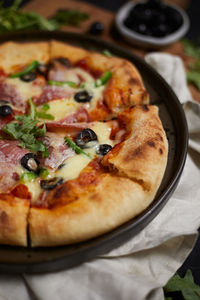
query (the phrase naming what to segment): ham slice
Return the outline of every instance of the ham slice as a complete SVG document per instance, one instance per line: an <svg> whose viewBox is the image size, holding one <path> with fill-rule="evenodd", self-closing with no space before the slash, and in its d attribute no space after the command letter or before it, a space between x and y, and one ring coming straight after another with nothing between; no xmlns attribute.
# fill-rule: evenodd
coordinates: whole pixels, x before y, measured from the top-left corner
<svg viewBox="0 0 200 300"><path fill-rule="evenodd" d="M47 132L45 136L41 138L43 142L47 147L49 151L49 157L47 158L40 158L39 160L40 162L43 166L51 168L51 169L55 170L68 158L74 155L75 153L72 149L65 144L64 139L64 135L57 135L56 133L48 132Z"/></svg>

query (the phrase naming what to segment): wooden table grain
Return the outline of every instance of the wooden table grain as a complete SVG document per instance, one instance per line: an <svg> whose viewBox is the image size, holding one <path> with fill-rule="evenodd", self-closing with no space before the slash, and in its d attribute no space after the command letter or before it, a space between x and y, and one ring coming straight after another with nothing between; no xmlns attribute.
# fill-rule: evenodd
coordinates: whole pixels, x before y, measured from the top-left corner
<svg viewBox="0 0 200 300"><path fill-rule="evenodd" d="M46 17L51 17L59 9L79 9L80 11L87 12L89 16L89 19L83 22L80 27L64 26L61 29L64 31L68 31L82 33L87 33L89 26L95 21L101 21L104 25L105 29L100 38L110 41L123 47L127 48L132 51L136 54L142 57L148 52L149 54L150 50L141 49L133 46L124 41L122 37L118 34L113 34L113 28L115 16L113 12L108 11L96 6L82 1L70 0L51 0L43 1L39 0L35 0L28 3L24 8L24 10L29 11L33 11L37 12ZM184 63L186 70L192 59L184 53L183 47L180 41L174 43L169 46L165 47L160 50L161 52L165 52L177 55L181 57ZM189 2L188 0L166 0L166 2L175 4L180 6L186 9ZM200 103L200 93L193 85L189 85L193 98Z"/></svg>

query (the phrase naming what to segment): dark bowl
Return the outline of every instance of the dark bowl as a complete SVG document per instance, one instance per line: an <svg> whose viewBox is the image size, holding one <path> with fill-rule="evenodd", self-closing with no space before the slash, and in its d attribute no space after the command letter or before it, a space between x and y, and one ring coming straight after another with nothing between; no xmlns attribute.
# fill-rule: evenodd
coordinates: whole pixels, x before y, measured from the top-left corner
<svg viewBox="0 0 200 300"><path fill-rule="evenodd" d="M1 43L9 40L21 42L38 41L46 41L54 39L96 51L101 52L106 49L110 51L113 55L119 56L127 59L136 65L142 76L147 90L150 94L151 102L159 107L160 117L166 132L169 143L169 152L167 168L162 182L153 202L143 213L108 233L93 239L77 244L50 248L50 247L32 249L28 248L7 246L0 246L0 271L4 272L19 273L25 272L29 273L50 272L70 268L88 260L90 260L111 250L123 244L139 232L155 218L171 196L177 185L181 175L184 166L187 153L188 137L187 125L184 113L181 104L172 90L163 78L142 59L138 57L131 52L109 43L102 40L85 35L65 32L42 32L25 32L13 33L1 36L0 39Z"/></svg>

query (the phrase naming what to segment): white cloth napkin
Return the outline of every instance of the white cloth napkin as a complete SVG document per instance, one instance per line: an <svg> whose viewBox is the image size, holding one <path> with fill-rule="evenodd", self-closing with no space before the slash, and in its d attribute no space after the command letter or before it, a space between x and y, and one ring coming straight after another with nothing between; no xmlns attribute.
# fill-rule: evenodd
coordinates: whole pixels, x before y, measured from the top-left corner
<svg viewBox="0 0 200 300"><path fill-rule="evenodd" d="M125 244L107 254L69 270L57 272L49 274L14 276L0 275L0 299L13 300L17 299L24 300L28 299L53 300L62 300L66 299L77 300L131 300L160 300L164 299L162 287L166 284L168 280L182 264L194 245L197 234L197 230L200 225L200 187L199 183L200 169L200 106L194 102L187 87L183 65L180 58L166 54L154 53L146 56L146 60L161 73L174 90L184 106L187 117L190 133L190 146L193 150L189 151L182 177L178 186L174 194L160 213L147 227Z"/></svg>

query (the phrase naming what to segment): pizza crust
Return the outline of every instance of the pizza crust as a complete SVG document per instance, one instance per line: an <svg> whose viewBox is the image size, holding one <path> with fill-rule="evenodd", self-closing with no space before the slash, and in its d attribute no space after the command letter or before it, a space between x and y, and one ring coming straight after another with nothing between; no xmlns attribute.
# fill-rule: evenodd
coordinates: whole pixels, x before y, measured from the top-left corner
<svg viewBox="0 0 200 300"><path fill-rule="evenodd" d="M141 77L138 71L135 66L128 61L124 59L112 56L113 57L108 57L99 53L92 52L73 46L68 45L60 42L55 41L51 41L50 48L50 53L51 59L58 57L67 57L74 66L79 62L84 60L85 64L89 67L89 70L93 70L97 72L103 73L108 70L112 72L112 77L109 81L107 85L104 93L105 103L108 108L110 112L117 113L121 110L131 105L136 104L145 104L149 103L149 96L145 88Z"/></svg>
<svg viewBox="0 0 200 300"><path fill-rule="evenodd" d="M117 172L119 176L130 178L134 181L140 183L145 190L156 190L159 186L163 177L167 162L168 150L168 145L167 138L158 114L158 110L157 106L143 105L128 108L119 115L119 119L124 123L129 134L125 141L120 144L120 147L109 152L103 159L102 164L111 170Z"/></svg>
<svg viewBox="0 0 200 300"><path fill-rule="evenodd" d="M8 42L0 45L0 67L7 74L14 72L36 60L46 63L52 58L61 57L66 57L75 65L81 60L85 61L90 70L98 71L102 73L108 70L112 71L112 77L106 85L104 93L104 99L106 111L98 109L91 111L92 121L105 116L108 112L110 117L117 116L128 132L125 140L110 151L102 160L105 172L101 173L99 177L94 178L97 182L94 186L81 190L73 195L74 201L70 202L66 194L60 199L54 195L50 202L56 205L44 207L31 204L27 200L8 195L0 198L0 244L27 246L27 231L32 247L62 245L80 242L103 234L112 230L136 216L146 209L153 200L163 177L167 161L168 145L164 130L158 115L158 107L145 105L150 101L138 70L129 62L123 59L115 57L107 57L98 53L93 53L83 49L55 41L41 43L18 43Z"/></svg>
<svg viewBox="0 0 200 300"><path fill-rule="evenodd" d="M66 186L62 191L56 190L50 197L49 203L57 201L63 204L60 206L53 206L49 209L31 208L29 220L31 243L32 247L41 246L52 246L83 241L100 235L113 229L141 213L153 200L163 177L167 161L168 146L164 130L158 116L158 109L154 106L136 106L128 109L119 115L120 121L127 123L127 128L129 135L126 140L116 147L118 151L114 148L102 160L103 165L110 168L110 174L94 174L94 178L98 178L98 180L93 186L93 180L87 184L87 190L81 188L73 197L69 198L70 194L70 186Z"/></svg>
<svg viewBox="0 0 200 300"><path fill-rule="evenodd" d="M47 42L22 43L8 42L7 42L0 45L0 68L7 74L11 74L11 73L19 71L19 68L29 65L32 61L36 60L40 62L46 63L49 59L49 43Z"/></svg>
<svg viewBox="0 0 200 300"><path fill-rule="evenodd" d="M109 174L108 174L103 177L102 182L97 185L95 189L86 194L82 194L77 201L64 205L50 209L30 208L29 224L31 243L31 247L44 246L53 246L80 242L100 235L113 229L134 217L144 210L149 205L153 199L155 194L155 191L146 192L141 186L127 178L123 178Z"/></svg>
<svg viewBox="0 0 200 300"><path fill-rule="evenodd" d="M0 199L0 243L2 244L15 245L23 246L27 246L27 222L30 204L28 200L19 198L12 196L5 196L4 199Z"/></svg>

